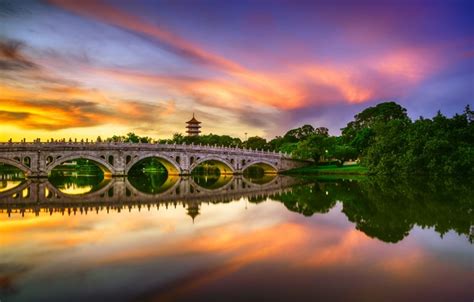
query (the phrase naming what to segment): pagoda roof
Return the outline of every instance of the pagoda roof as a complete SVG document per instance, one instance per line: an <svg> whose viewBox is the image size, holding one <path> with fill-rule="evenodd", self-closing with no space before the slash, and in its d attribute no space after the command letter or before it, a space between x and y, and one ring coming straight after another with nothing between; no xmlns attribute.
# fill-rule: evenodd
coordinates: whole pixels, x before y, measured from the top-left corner
<svg viewBox="0 0 474 302"><path fill-rule="evenodd" d="M193 115L192 119L186 122L186 123L191 124L200 124L201 122L196 119L194 115L194 112Z"/></svg>

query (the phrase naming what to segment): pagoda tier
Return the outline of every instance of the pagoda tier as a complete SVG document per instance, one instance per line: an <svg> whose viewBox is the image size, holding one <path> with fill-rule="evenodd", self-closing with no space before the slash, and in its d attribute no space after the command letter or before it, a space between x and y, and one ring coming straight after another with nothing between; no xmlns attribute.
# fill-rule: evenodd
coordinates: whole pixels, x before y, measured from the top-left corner
<svg viewBox="0 0 474 302"><path fill-rule="evenodd" d="M200 127L201 122L197 120L193 113L193 115L192 119L186 122L187 126L186 125L187 131L186 131L188 135L189 136L197 136L202 132L200 131L201 125Z"/></svg>

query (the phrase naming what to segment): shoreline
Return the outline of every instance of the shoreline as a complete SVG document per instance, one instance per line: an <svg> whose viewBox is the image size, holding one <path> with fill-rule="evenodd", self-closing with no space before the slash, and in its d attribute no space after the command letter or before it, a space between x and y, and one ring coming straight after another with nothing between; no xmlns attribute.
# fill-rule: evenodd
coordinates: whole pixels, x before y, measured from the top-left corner
<svg viewBox="0 0 474 302"><path fill-rule="evenodd" d="M280 174L289 175L322 175L335 176L339 175L344 176L365 176L369 175L368 169L359 165L355 165L343 166L339 167L335 165L320 166L316 166L309 166L288 170Z"/></svg>

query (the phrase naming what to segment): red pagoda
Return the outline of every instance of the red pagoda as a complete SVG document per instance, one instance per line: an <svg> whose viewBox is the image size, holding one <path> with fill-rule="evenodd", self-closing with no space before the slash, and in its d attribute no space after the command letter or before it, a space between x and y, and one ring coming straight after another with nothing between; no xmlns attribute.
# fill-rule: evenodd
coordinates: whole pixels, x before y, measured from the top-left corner
<svg viewBox="0 0 474 302"><path fill-rule="evenodd" d="M187 131L188 136L197 136L202 132L200 131L201 125L200 127L201 122L196 119L195 120L194 112L193 115L192 119L186 122L187 126L186 125Z"/></svg>

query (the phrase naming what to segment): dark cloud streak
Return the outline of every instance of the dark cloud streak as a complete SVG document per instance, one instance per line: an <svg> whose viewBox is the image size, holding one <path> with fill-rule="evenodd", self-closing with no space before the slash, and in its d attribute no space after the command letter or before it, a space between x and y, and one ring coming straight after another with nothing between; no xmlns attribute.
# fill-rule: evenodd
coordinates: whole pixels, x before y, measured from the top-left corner
<svg viewBox="0 0 474 302"><path fill-rule="evenodd" d="M26 59L21 50L24 46L23 42L17 40L5 39L0 39L0 70L17 70L36 69L38 66L30 60Z"/></svg>

